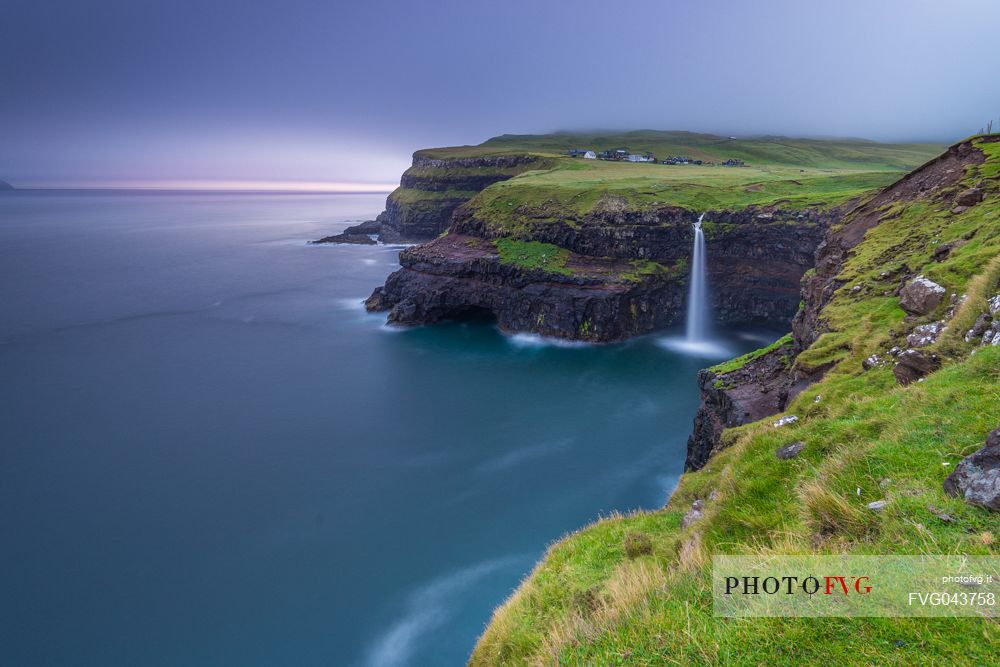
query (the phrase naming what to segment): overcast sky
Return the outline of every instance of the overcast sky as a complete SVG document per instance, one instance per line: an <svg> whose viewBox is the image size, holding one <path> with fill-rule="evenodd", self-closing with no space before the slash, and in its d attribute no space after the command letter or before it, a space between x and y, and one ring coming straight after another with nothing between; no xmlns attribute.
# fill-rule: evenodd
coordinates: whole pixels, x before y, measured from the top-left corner
<svg viewBox="0 0 1000 667"><path fill-rule="evenodd" d="M17 185L176 180L395 182L415 148L479 142L501 133L533 133L564 129L684 129L741 135L854 136L883 140L952 141L977 131L989 117L1000 117L1000 2L989 0L688 1L620 0L591 1L363 0L356 2L308 0L1 0L0 19L0 177Z"/></svg>

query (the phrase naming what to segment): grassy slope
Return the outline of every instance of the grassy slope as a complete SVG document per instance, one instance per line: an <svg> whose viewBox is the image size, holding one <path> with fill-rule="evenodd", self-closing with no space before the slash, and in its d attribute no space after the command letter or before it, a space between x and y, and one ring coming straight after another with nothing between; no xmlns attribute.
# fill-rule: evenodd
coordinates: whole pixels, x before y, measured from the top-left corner
<svg viewBox="0 0 1000 667"><path fill-rule="evenodd" d="M465 147L469 149L516 150L561 153L573 148L587 148L599 151L624 147L635 153L650 151L661 159L671 155L684 155L692 158L718 162L731 158L741 159L755 165L795 165L801 167L866 170L909 169L925 161L941 150L943 146L930 147L922 144L884 144L858 139L799 139L783 137L747 137L734 140L715 135L686 132L640 130L631 132L594 134L586 133L560 133L541 135L505 135L493 138L478 147Z"/></svg>
<svg viewBox="0 0 1000 667"><path fill-rule="evenodd" d="M974 356L961 336L1000 281L1000 198L994 181L986 201L959 215L948 214L948 202L897 204L881 224L870 230L844 267L841 277L848 281L824 311L831 329L797 360L804 365L837 362L825 378L798 397L786 412L800 416L799 423L775 430L770 419L726 432L730 446L700 471L684 475L670 503L663 510L604 520L556 543L535 571L497 612L473 655L473 664L804 664L993 664L1000 649L998 623L973 619L722 619L712 616L710 580L712 553L998 554L999 517L944 495L941 482L960 459L980 447L986 434L1000 423L1000 347L980 348ZM924 272L952 291L969 295L936 347L947 364L920 383L898 388L888 366L864 372L860 360L891 345L904 316L895 297L881 295L893 286L878 274L903 262ZM967 173L964 186L1000 174L1000 143L982 145L988 161ZM653 554L629 559L624 552L623 538L628 531L645 533L653 543ZM929 262L935 245L959 239L975 228L979 232L941 263ZM705 518L682 531L679 521L694 499L709 497ZM785 462L774 457L775 449L795 439L807 444L801 456ZM887 498L891 504L879 514L866 510L866 503ZM945 522L930 511L932 505L956 518Z"/></svg>
<svg viewBox="0 0 1000 667"><path fill-rule="evenodd" d="M903 170L911 169L939 152L941 147L932 145L886 145L860 141L830 141L762 138L733 141L708 135L646 131L594 138L575 135L502 136L479 146L429 150L454 157L491 150L502 152L550 152L549 169L528 171L513 179L487 188L471 203L479 217L490 222L496 232L531 238L532 227L558 220L572 222L598 207L623 206L639 210L668 205L699 211L710 209L737 209L752 205L779 205L787 208L830 207L893 182ZM682 154L718 161L735 156L746 160L750 166L741 169L716 166L673 166L608 162L558 157L558 153L572 146L611 148L624 145L635 151L651 149L659 155Z"/></svg>

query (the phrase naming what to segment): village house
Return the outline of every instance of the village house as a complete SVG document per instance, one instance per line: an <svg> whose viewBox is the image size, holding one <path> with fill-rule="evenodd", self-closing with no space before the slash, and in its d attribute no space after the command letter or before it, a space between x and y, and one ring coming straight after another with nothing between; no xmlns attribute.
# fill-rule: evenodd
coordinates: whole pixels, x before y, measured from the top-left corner
<svg viewBox="0 0 1000 667"><path fill-rule="evenodd" d="M722 163L721 162L722 166L735 167L744 167L746 166L744 161L739 159L733 159L731 158Z"/></svg>
<svg viewBox="0 0 1000 667"><path fill-rule="evenodd" d="M630 162L655 162L656 158L648 151L643 154L628 154L625 159Z"/></svg>
<svg viewBox="0 0 1000 667"><path fill-rule="evenodd" d="M683 156L670 156L662 161L661 163L667 165L687 165L685 164L699 165L703 164L703 160L695 160L689 157Z"/></svg>
<svg viewBox="0 0 1000 667"><path fill-rule="evenodd" d="M590 149L570 149L566 154L571 157L581 157L585 159L597 159L597 153Z"/></svg>

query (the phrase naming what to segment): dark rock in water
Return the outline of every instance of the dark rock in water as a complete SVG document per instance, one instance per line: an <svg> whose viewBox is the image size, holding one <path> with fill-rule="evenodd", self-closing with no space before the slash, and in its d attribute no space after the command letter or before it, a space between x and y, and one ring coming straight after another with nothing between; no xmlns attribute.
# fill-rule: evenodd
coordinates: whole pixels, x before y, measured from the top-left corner
<svg viewBox="0 0 1000 667"><path fill-rule="evenodd" d="M325 237L312 242L316 244L339 243L373 245L378 242L372 237L379 234L381 225L377 220L370 220L357 225L351 226L345 229L342 233Z"/></svg>
<svg viewBox="0 0 1000 667"><path fill-rule="evenodd" d="M910 314L925 315L934 310L942 301L946 292L944 287L920 275L915 278L905 285L900 293L900 306Z"/></svg>
<svg viewBox="0 0 1000 667"><path fill-rule="evenodd" d="M964 206L968 207L977 204L983 200L984 196L982 189L975 187L966 190L961 193L955 198L954 202L956 206Z"/></svg>
<svg viewBox="0 0 1000 667"><path fill-rule="evenodd" d="M14 190L13 186L6 182L7 181L0 180L0 191L10 190Z"/></svg>
<svg viewBox="0 0 1000 667"><path fill-rule="evenodd" d="M896 364L893 369L897 382L902 385L907 385L922 378L938 369L941 364L938 355L914 349L907 349L898 356Z"/></svg>
<svg viewBox="0 0 1000 667"><path fill-rule="evenodd" d="M785 460L794 458L805 449L805 443L801 441L797 441L785 445L776 450L775 454L777 458Z"/></svg>
<svg viewBox="0 0 1000 667"><path fill-rule="evenodd" d="M984 507L993 511L1000 511L1000 428L990 433L983 448L962 460L945 480L943 485L945 492L952 496L962 498L968 503Z"/></svg>

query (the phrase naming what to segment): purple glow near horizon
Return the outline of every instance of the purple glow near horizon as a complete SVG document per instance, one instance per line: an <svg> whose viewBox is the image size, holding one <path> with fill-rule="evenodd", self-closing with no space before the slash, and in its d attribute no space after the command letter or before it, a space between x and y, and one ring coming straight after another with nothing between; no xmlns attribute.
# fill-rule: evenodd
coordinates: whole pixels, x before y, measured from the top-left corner
<svg viewBox="0 0 1000 667"><path fill-rule="evenodd" d="M733 134L858 136L891 141L950 141L974 132L1000 111L1000 89L988 84L994 79L993 36L1000 25L1000 5L986 0L958 0L942 5L898 0L832 3L774 2L577 2L417 3L383 0L352 4L300 0L250 3L236 0L149 2L111 0L34 2L15 0L5 3L0 29L0 62L5 63L0 91L0 177L17 185L119 181L310 181L382 184L395 182L415 148L479 142L496 134L596 128L695 130Z"/></svg>

